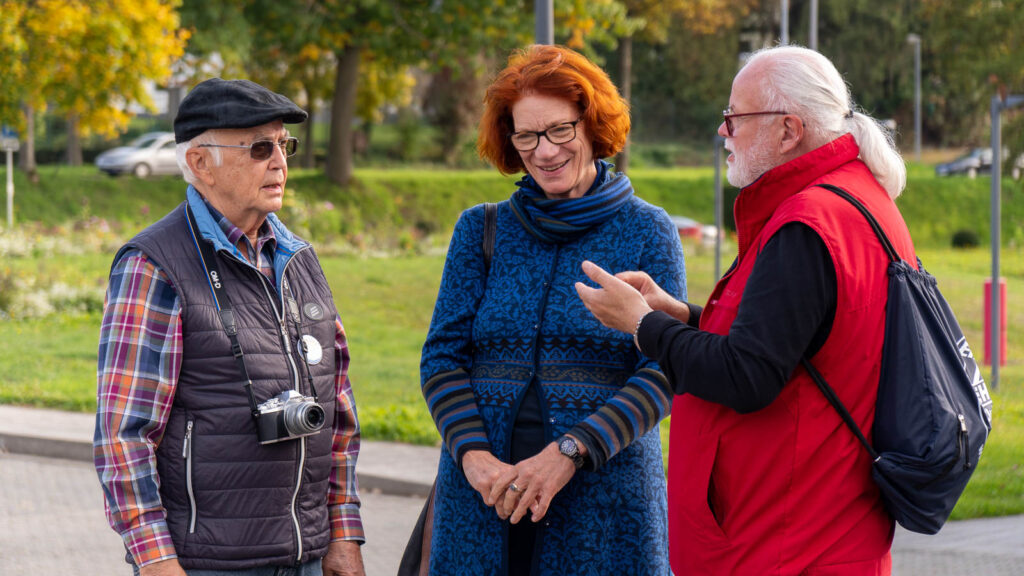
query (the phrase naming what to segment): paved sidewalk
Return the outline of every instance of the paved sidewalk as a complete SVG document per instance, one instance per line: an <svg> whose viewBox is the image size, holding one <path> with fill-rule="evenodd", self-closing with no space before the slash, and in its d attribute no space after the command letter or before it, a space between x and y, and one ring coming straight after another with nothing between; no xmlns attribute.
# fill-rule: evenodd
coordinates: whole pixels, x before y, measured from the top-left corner
<svg viewBox="0 0 1024 576"><path fill-rule="evenodd" d="M125 553L121 540L106 522L101 488L92 465L86 462L13 454L0 454L0 576L42 575L109 576L131 576L131 569L124 559ZM362 495L362 512L367 542L361 549L367 576L395 576L404 546L423 503L423 497L396 496L364 491Z"/></svg>
<svg viewBox="0 0 1024 576"><path fill-rule="evenodd" d="M121 541L107 526L103 512L102 494L91 463L92 415L0 405L0 575L75 573L82 576L126 574ZM363 501L362 510L368 541L363 551L368 576L396 574L399 558L434 476L439 449L393 443L364 441L357 469ZM968 574L983 576L1024 576L1024 515L948 523L937 536L925 536L897 529L893 550L893 576L948 576Z"/></svg>
<svg viewBox="0 0 1024 576"><path fill-rule="evenodd" d="M96 417L92 414L0 405L0 452L4 452L92 462L92 441ZM361 490L382 492L393 495L412 496L426 496L434 480L440 449L435 447L414 446L400 443L367 441L363 440L356 469Z"/></svg>

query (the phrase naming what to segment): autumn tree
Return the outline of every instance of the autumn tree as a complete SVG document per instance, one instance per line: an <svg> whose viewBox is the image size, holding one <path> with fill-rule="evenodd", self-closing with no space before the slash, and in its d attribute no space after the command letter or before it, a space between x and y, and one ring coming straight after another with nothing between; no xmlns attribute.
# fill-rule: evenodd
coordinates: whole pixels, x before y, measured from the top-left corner
<svg viewBox="0 0 1024 576"><path fill-rule="evenodd" d="M924 76L925 121L945 143L987 145L989 127L986 121L991 98L999 93L1024 93L1024 39L1020 32L1024 27L1024 0L965 0L952 4L934 0L919 0L920 35ZM1010 114L1011 124L1004 128L1010 143L1020 150L1024 125L1013 121L1017 114Z"/></svg>
<svg viewBox="0 0 1024 576"><path fill-rule="evenodd" d="M533 43L534 21L532 2L519 2L452 3L448 10L437 11L435 18L440 21L431 28L442 32L437 36L426 62L426 67L434 73L428 97L428 116L439 129L445 163L453 164L464 148L480 115L484 90L492 72L503 67L511 51ZM556 0L554 4L555 40L600 61L596 47L615 47L617 38L631 29L625 14L625 7L617 0Z"/></svg>
<svg viewBox="0 0 1024 576"><path fill-rule="evenodd" d="M68 161L74 164L82 162L78 134L99 134L112 136L127 129L132 106L139 105L152 109L153 105L145 87L147 82L164 80L170 73L171 64L182 54L187 34L179 29L176 11L179 0L107 0L103 2L89 2L82 0L34 0L19 3L5 0L1 10L3 26L13 30L13 37L3 39L5 60L9 53L14 60L4 62L4 89L0 92L2 121L24 130L27 135L25 157L31 159L25 168L34 171L34 112L50 104L68 119ZM12 110L21 107L20 117L13 115Z"/></svg>
<svg viewBox="0 0 1024 576"><path fill-rule="evenodd" d="M624 98L629 102L632 98L632 82L633 42L635 37L649 44L664 44L671 33L676 33L672 26L679 26L686 30L699 34L710 34L721 28L733 26L739 18L743 17L755 3L754 0L622 0L626 8L628 18L640 22L635 28L620 38L618 52L620 89ZM630 150L628 140L625 147L616 159L617 170L628 171Z"/></svg>

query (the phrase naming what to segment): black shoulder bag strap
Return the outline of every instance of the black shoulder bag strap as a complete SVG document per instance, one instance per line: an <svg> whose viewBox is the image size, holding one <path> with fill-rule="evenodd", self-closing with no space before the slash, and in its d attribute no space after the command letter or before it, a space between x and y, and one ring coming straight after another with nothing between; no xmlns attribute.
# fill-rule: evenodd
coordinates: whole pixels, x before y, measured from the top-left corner
<svg viewBox="0 0 1024 576"><path fill-rule="evenodd" d="M186 205L186 217L188 221L193 242L200 257L201 262L207 273L207 281L214 298L224 330L230 341L232 353L244 379L251 411L254 417L258 417L259 412L252 388L252 381L248 374L243 355L237 336L237 328L229 297L223 287L221 276L216 267L217 257L209 242L205 240L198 229L193 212L190 207Z"/></svg>
<svg viewBox="0 0 1024 576"><path fill-rule="evenodd" d="M489 274L494 249L496 234L497 208L497 204L493 203L484 203L484 229L482 241L482 245L485 267L485 271Z"/></svg>
<svg viewBox="0 0 1024 576"><path fill-rule="evenodd" d="M416 576L427 573L429 567L429 560L432 538L433 506L436 490L436 479L432 485L423 508L414 527L400 562L398 576ZM484 225L481 243L485 268L485 275L489 275L495 245L497 218L497 203L484 203Z"/></svg>
<svg viewBox="0 0 1024 576"><path fill-rule="evenodd" d="M834 391L821 374L806 356L801 358L801 363L846 424L867 450L873 461L877 461L880 457L868 441ZM897 252L877 221L870 212L858 199L842 188L829 184L819 184L818 186L834 193L848 201L862 213L879 239L891 262L898 262L900 258Z"/></svg>

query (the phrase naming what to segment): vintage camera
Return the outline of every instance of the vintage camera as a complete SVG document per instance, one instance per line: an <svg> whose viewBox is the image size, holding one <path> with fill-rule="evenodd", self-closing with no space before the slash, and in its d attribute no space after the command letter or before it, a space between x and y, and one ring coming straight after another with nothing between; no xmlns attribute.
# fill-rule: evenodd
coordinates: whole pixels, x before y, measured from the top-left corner
<svg viewBox="0 0 1024 576"><path fill-rule="evenodd" d="M325 410L311 397L304 396L295 390L287 390L259 405L256 420L260 444L269 444L316 434L325 424Z"/></svg>

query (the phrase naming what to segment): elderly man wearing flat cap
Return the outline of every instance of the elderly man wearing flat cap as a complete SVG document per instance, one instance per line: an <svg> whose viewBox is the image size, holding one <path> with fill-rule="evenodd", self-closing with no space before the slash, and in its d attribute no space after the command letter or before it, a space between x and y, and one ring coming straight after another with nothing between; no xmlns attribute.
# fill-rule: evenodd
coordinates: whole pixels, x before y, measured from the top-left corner
<svg viewBox="0 0 1024 576"><path fill-rule="evenodd" d="M360 432L347 371L349 359L345 334L322 269L310 245L291 233L273 213L282 207L288 159L298 146L284 125L303 122L308 115L287 98L249 81L212 79L196 85L182 102L174 123L178 160L188 185L185 202L125 244L113 259L99 343L98 403L94 445L95 463L105 496L110 525L122 536L134 574L207 576L224 575L364 575L359 545L364 541L355 474Z"/></svg>

